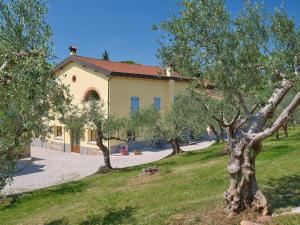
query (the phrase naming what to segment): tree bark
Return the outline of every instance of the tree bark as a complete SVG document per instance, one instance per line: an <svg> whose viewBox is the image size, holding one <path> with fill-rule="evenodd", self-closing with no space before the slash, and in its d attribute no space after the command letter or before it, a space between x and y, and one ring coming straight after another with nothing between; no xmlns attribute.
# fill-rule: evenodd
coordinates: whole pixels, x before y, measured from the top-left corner
<svg viewBox="0 0 300 225"><path fill-rule="evenodd" d="M286 121L282 126L284 133L284 134L287 139L288 135L288 124Z"/></svg>
<svg viewBox="0 0 300 225"><path fill-rule="evenodd" d="M230 185L224 194L225 199L227 204L226 209L230 216L234 215L240 212L253 207L257 211L264 215L268 215L269 209L266 198L260 191L257 182L256 178L255 165L255 160L256 156L261 150L261 143L259 143L254 146L252 146L244 140L240 142L232 143L234 146L231 152L231 156L230 161L228 165L227 170L230 176Z"/></svg>
<svg viewBox="0 0 300 225"><path fill-rule="evenodd" d="M276 141L280 140L279 130L278 132L277 130L276 134L275 138L276 136Z"/></svg>
<svg viewBox="0 0 300 225"><path fill-rule="evenodd" d="M222 126L219 126L220 132L220 141L224 142L225 141L224 136L224 130Z"/></svg>
<svg viewBox="0 0 300 225"><path fill-rule="evenodd" d="M103 153L104 161L104 166L100 168L103 169L113 169L111 165L110 158L110 153L108 148L104 145L103 140L103 136L102 132L97 129L97 134L96 141L97 145L102 152Z"/></svg>
<svg viewBox="0 0 300 225"><path fill-rule="evenodd" d="M260 190L256 179L255 162L256 157L262 150L261 142L266 138L272 135L287 121L288 117L296 108L300 103L300 92L298 92L288 106L282 112L270 128L265 128L266 122L273 114L276 108L289 91L293 83L283 80L281 87L277 88L269 99L266 105L262 108L253 116L249 120L248 124L234 131L234 137L229 142L230 159L227 168L227 170L230 176L230 183L229 188L225 191L224 196L227 204L226 209L230 216L239 213L244 210L249 208L253 208L264 215L269 214L269 209L267 201L265 197Z"/></svg>
<svg viewBox="0 0 300 225"><path fill-rule="evenodd" d="M183 152L181 148L180 147L179 141L178 138L173 139L169 140L169 142L171 145L173 150L171 155L174 155L179 154Z"/></svg>
<svg viewBox="0 0 300 225"><path fill-rule="evenodd" d="M214 127L215 126L210 125L210 128L214 134L216 138L216 143L220 143L220 137L217 131Z"/></svg>
<svg viewBox="0 0 300 225"><path fill-rule="evenodd" d="M102 150L104 158L104 166L105 164L104 168L111 169L113 169L111 165L110 158L110 154L108 149L105 145L104 148Z"/></svg>

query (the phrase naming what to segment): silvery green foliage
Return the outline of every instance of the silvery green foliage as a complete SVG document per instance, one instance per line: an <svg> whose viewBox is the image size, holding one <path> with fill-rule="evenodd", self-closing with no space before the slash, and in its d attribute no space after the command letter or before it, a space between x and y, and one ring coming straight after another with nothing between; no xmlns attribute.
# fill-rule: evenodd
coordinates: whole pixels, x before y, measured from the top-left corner
<svg viewBox="0 0 300 225"><path fill-rule="evenodd" d="M85 114L83 109L77 106L70 104L62 114L60 115L59 120L59 121L65 125L65 130L69 132L70 134L72 131L76 131L79 132L80 137L84 138L84 128L86 121L86 119Z"/></svg>
<svg viewBox="0 0 300 225"><path fill-rule="evenodd" d="M203 104L209 113L226 110L229 117L237 118L231 130L228 148L230 155L227 170L230 176L230 185L223 195L226 201L226 209L230 216L249 208L253 209L265 215L269 213L269 208L265 197L260 190L256 179L255 158L262 150L262 141L277 131L286 121L300 104L299 73L300 29L296 25L293 18L288 17L282 8L276 9L270 13L265 12L262 4L253 3L249 0L245 1L241 10L235 15L231 15L226 8L223 0L182 0L178 12L165 21L161 23L160 27L165 33L165 38L162 38L159 56L164 64L171 63L175 66L175 70L186 76L197 77L204 83L211 83L214 87L214 91L221 94L221 101L207 101ZM230 108L239 111L238 117L230 115ZM274 116L274 122L270 124L272 116ZM203 85L202 92L206 91ZM276 113L276 109L280 111Z"/></svg>
<svg viewBox="0 0 300 225"><path fill-rule="evenodd" d="M84 111L85 122L88 127L95 130L100 130L103 136L103 140L113 139L118 138L122 139L126 139L127 132L128 120L127 118L123 118L115 115L108 115L107 110L107 109L104 102L100 100L101 101L90 101L85 104Z"/></svg>
<svg viewBox="0 0 300 225"><path fill-rule="evenodd" d="M139 124L133 127L139 129L140 133L143 133L147 139L151 140L154 139L163 139L166 141L177 139L181 139L183 134L186 129L189 129L193 131L195 135L203 133L206 129L207 124L206 123L204 111L200 104L198 99L194 98L192 94L188 90L176 96L174 103L164 112L156 110L153 105L147 108L141 109L134 114L132 120Z"/></svg>
<svg viewBox="0 0 300 225"><path fill-rule="evenodd" d="M56 82L56 78L52 72L53 66L48 62L52 57L50 37L51 33L49 26L45 23L45 16L47 12L47 7L46 2L37 0L14 0L6 1L0 0L0 104L0 189L9 181L14 171L18 154L22 152L24 144L28 143L34 137L46 136L50 131L48 124L49 120L54 118L55 113L60 113L64 108L63 104L68 98L65 87Z"/></svg>
<svg viewBox="0 0 300 225"><path fill-rule="evenodd" d="M159 27L165 33L160 41L161 46L158 55L164 64L172 63L176 71L186 76L191 76L210 81L215 86L215 91L220 92L225 102L241 108L245 113L256 103L264 103L278 83L280 74L293 79L298 79L295 75L295 71L298 67L299 62L299 30L295 25L293 18L289 18L282 8L275 9L273 13L267 13L261 4L245 1L243 8L235 15L231 15L225 6L224 1L220 0L207 1L203 0L182 0L179 5L179 10L172 16L161 23Z"/></svg>
<svg viewBox="0 0 300 225"><path fill-rule="evenodd" d="M290 92L289 92L278 106L272 117L268 122L268 126L271 126L281 113L289 104L297 93L297 91L299 88L298 86L294 86L296 87L292 88ZM294 125L300 122L300 109L297 109L291 114L286 122L286 125Z"/></svg>

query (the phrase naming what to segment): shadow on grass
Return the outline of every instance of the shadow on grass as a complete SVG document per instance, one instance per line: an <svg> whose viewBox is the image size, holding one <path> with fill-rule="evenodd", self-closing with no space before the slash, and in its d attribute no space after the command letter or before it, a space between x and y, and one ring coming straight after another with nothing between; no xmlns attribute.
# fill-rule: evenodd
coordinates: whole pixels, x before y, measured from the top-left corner
<svg viewBox="0 0 300 225"><path fill-rule="evenodd" d="M299 207L300 205L300 175L291 175L289 176L285 176L278 179L274 179L270 180L267 184L268 188L265 188L263 191L268 199L272 210L278 209L280 208L295 207Z"/></svg>
<svg viewBox="0 0 300 225"><path fill-rule="evenodd" d="M9 196L10 200L10 203L3 208L7 208L6 209L15 207L16 206L21 203L32 200L32 198L39 198L52 197L50 198L60 195L73 194L81 192L87 189L88 185L86 182L78 181L74 181L76 182L66 183L58 186L52 187L46 190L43 190L31 192L22 193Z"/></svg>
<svg viewBox="0 0 300 225"><path fill-rule="evenodd" d="M123 209L111 209L105 214L104 215L100 214L90 215L85 219L81 222L78 223L81 225L107 225L132 224L137 224L136 220L133 217L135 210L133 207L126 207ZM74 224L69 222L69 220L65 218L60 218L62 219L57 219L50 222L43 224L46 225L69 225Z"/></svg>
<svg viewBox="0 0 300 225"><path fill-rule="evenodd" d="M48 223L43 224L45 225L69 225L70 224L67 220L63 218L64 219L60 219L54 220Z"/></svg>
<svg viewBox="0 0 300 225"><path fill-rule="evenodd" d="M125 207L124 209L120 209L120 210L113 209L109 210L110 211L103 215L91 215L87 217L87 219L81 222L80 225L105 225L110 224L110 225L129 224L136 224L136 220L133 217L135 210L133 207Z"/></svg>
<svg viewBox="0 0 300 225"><path fill-rule="evenodd" d="M186 151L188 152L184 152L182 155L182 157L192 157L196 155L198 153L196 153L192 151Z"/></svg>

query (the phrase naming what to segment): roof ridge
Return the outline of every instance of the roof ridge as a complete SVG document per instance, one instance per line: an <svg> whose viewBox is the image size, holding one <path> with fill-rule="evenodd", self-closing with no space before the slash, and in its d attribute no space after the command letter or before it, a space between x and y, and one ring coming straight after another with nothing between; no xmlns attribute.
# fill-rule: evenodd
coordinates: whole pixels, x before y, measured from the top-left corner
<svg viewBox="0 0 300 225"><path fill-rule="evenodd" d="M78 55L75 55L71 57L87 58L86 59L96 60L104 62L109 62L122 64L129 65L144 66L149 67L153 67L161 69L163 69L163 67L159 66L147 65L143 64L139 64L135 63L131 64L123 62L109 60L105 60L97 58L82 56Z"/></svg>
<svg viewBox="0 0 300 225"><path fill-rule="evenodd" d="M131 77L157 79L174 79L179 80L190 81L191 79L187 77L182 77L177 73L172 74L170 77L165 74L165 69L161 67L156 66L152 66L137 64L128 64L119 62L111 61L107 61L99 59L76 55L72 55L74 56L70 56L55 67L54 71L56 71L71 61L81 64L83 66L88 67L92 69L100 72L108 76L118 76Z"/></svg>

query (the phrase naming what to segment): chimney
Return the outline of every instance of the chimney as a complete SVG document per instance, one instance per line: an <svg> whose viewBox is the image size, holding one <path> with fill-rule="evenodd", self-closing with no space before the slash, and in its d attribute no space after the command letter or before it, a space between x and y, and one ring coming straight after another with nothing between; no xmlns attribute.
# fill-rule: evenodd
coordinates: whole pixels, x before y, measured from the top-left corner
<svg viewBox="0 0 300 225"><path fill-rule="evenodd" d="M72 56L76 55L77 49L75 46L70 46L69 48L70 56Z"/></svg>
<svg viewBox="0 0 300 225"><path fill-rule="evenodd" d="M173 74L173 65L171 64L170 63L166 69L166 76L171 77Z"/></svg>

